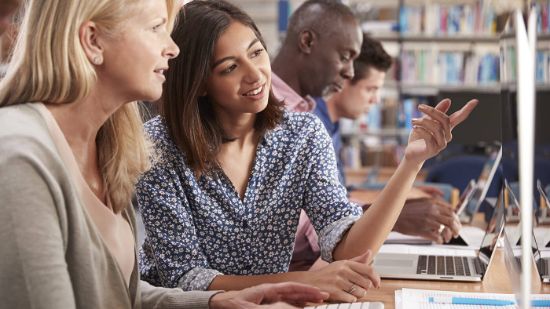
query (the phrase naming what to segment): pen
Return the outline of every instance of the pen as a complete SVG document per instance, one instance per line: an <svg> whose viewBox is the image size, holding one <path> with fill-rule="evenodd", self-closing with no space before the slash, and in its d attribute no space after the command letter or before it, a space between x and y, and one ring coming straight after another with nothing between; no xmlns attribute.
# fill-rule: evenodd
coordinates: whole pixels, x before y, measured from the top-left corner
<svg viewBox="0 0 550 309"><path fill-rule="evenodd" d="M550 300L532 300L531 302L531 306L534 307L550 307Z"/></svg>
<svg viewBox="0 0 550 309"><path fill-rule="evenodd" d="M429 297L427 301L431 303L450 304L475 305L498 306L504 306L515 305L516 303L515 301L505 300L476 298L458 297L439 296L434 297ZM550 307L550 300L531 300L531 307Z"/></svg>

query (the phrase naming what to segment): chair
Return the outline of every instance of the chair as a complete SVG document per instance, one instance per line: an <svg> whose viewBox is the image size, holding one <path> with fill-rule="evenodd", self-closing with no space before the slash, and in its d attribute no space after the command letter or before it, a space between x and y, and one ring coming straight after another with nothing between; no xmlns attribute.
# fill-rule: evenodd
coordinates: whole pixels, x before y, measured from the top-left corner
<svg viewBox="0 0 550 309"><path fill-rule="evenodd" d="M456 155L434 165L429 169L425 182L442 183L448 184L458 189L462 192L466 187L471 179L478 179L486 162L488 160L486 156L478 155ZM488 197L496 197L498 194L498 188L500 188L502 184L502 171L499 169L495 178L491 185L487 194ZM485 202L479 211L485 211Z"/></svg>

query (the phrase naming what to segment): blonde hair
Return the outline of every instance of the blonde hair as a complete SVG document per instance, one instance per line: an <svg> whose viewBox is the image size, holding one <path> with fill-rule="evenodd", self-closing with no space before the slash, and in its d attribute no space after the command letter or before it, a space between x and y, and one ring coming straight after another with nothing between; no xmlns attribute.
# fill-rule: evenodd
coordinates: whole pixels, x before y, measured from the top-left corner
<svg viewBox="0 0 550 309"><path fill-rule="evenodd" d="M97 78L94 67L88 59L80 43L79 34L80 25L87 20L95 22L99 29L108 33L115 32L134 10L140 0L28 0L25 4L25 13L17 41L5 76L0 82L0 107L31 102L45 102L55 104L70 103L88 96ZM117 110L100 129L96 140L99 157L99 165L113 208L117 212L125 208L130 202L139 175L149 168L149 143L143 131L143 126L137 101L125 105ZM171 29L178 8L177 0L166 0L168 11L169 29Z"/></svg>

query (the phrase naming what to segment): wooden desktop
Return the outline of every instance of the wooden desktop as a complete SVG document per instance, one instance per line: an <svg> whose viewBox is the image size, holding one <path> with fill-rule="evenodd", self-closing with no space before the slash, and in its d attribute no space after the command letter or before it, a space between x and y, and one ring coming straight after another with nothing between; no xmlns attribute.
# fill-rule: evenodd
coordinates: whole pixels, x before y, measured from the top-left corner
<svg viewBox="0 0 550 309"><path fill-rule="evenodd" d="M441 290L461 292L513 293L512 285L506 265L504 257L503 249L497 248L494 254L493 260L490 265L482 282L475 282L412 280L382 279L381 286L379 289L373 289L369 290L366 296L358 301L373 301L384 302L384 309L391 309L395 308L395 291L403 288ZM346 170L346 178L348 184L360 184L366 179L366 175L370 172L370 168L363 168L358 170ZM350 197L354 200L369 204L368 203L373 202L379 191L373 190L359 190L350 192ZM550 284L542 284L533 262L532 289L532 294L546 294L550 293ZM377 181L387 181L391 176L395 169L391 167L383 167L378 170ZM474 218L473 225L484 229L486 225L483 214L479 213ZM418 190L413 189L410 194L409 198L413 199L426 197ZM417 180L422 180L426 174L421 173Z"/></svg>
<svg viewBox="0 0 550 309"><path fill-rule="evenodd" d="M477 292L500 293L513 293L511 281L506 266L502 249L499 248L495 251L493 259L482 282L463 282L416 280L406 280L382 279L381 287L378 289L373 289L369 290L366 296L359 301L375 301L384 302L384 309L391 309L395 308L395 291L403 288L441 290L461 292ZM539 276L535 269L533 262L532 289L532 294L550 294L550 284L542 284ZM481 227L484 223L482 214L478 214L474 220L474 225Z"/></svg>

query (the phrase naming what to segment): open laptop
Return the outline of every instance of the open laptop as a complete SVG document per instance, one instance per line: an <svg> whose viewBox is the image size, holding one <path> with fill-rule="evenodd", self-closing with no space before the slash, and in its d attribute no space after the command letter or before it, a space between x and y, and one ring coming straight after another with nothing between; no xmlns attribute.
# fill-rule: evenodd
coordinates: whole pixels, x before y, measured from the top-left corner
<svg viewBox="0 0 550 309"><path fill-rule="evenodd" d="M500 163L502 156L502 147L499 147L499 150L492 154L491 153L490 159L486 162L478 179L476 183L476 190L471 198L461 212L457 214L462 224L463 223L468 224L472 222L475 215L484 201L486 196Z"/></svg>
<svg viewBox="0 0 550 309"><path fill-rule="evenodd" d="M542 185L540 180L541 179L537 180L537 189L539 193L540 197L540 203L537 216L538 223L542 224L546 224L550 223L550 202L546 193L542 187Z"/></svg>
<svg viewBox="0 0 550 309"><path fill-rule="evenodd" d="M504 231L504 247L506 251L505 254L507 265L511 266L511 270L520 272L521 268L521 224L511 225L506 221ZM532 247L532 257L534 260L539 274L543 283L550 283L550 257L543 257L540 250L533 229L532 234L532 239L531 243ZM515 204L514 206L519 208L519 204L516 198L511 201ZM507 185L505 189L511 191L511 190ZM513 256L513 260L509 258Z"/></svg>
<svg viewBox="0 0 550 309"><path fill-rule="evenodd" d="M521 235L521 231L519 230L515 233L510 231L509 229L505 229L504 236L504 243L506 263L509 267L511 271L519 273L521 272L521 248L514 239L518 239ZM543 283L550 283L550 257L543 257L539 248L533 232L531 244L532 246L532 257L535 263L539 275Z"/></svg>
<svg viewBox="0 0 550 309"><path fill-rule="evenodd" d="M502 190L498 198L493 215L488 225L479 250L475 251L463 249L450 251L454 255L446 255L442 254L434 255L427 255L409 252L397 253L381 252L375 257L373 266L377 273L383 278L426 280L463 281L481 281L491 260L496 243L505 225L500 222L504 220L504 213L502 205L503 197ZM427 246L419 250L429 250Z"/></svg>

